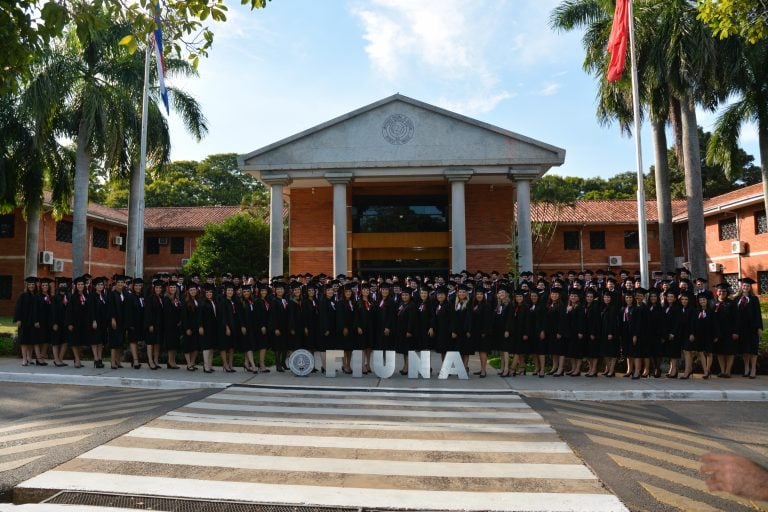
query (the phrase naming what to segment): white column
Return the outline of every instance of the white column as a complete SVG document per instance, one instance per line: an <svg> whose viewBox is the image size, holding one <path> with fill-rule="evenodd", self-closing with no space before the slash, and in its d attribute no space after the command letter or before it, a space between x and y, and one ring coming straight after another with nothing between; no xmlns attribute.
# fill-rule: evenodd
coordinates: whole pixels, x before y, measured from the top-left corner
<svg viewBox="0 0 768 512"><path fill-rule="evenodd" d="M533 271L533 255L530 205L530 180L538 176L538 174L513 174L509 177L515 181L516 189L517 215L517 238L519 271Z"/></svg>
<svg viewBox="0 0 768 512"><path fill-rule="evenodd" d="M451 184L451 268L452 273L458 273L465 269L467 264L466 259L466 223L465 200L465 184L471 177L473 173L473 169L449 169L444 172L446 177Z"/></svg>
<svg viewBox="0 0 768 512"><path fill-rule="evenodd" d="M333 173L328 173L324 176L333 187L333 273L334 277L340 274L348 275L347 256L347 185L351 182L353 175L351 172L335 172Z"/></svg>
<svg viewBox="0 0 768 512"><path fill-rule="evenodd" d="M283 263L283 204L284 200L283 188L291 183L291 178L287 175L274 175L270 176L262 175L261 180L270 187L270 242L269 265L269 278L284 274Z"/></svg>

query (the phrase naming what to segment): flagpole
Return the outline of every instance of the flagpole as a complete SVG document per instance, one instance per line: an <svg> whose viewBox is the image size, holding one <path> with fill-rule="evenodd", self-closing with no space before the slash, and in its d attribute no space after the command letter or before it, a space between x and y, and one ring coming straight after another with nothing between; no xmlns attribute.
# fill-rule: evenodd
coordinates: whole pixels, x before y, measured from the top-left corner
<svg viewBox="0 0 768 512"><path fill-rule="evenodd" d="M628 5L630 51L631 59L631 74L635 135L637 174L637 196L638 218L639 258L642 288L647 289L649 284L648 267L649 254L648 250L647 227L645 205L644 180L642 157L641 134L641 116L639 94L639 87L636 62L635 45L635 32L634 27L633 0L629 0Z"/></svg>
<svg viewBox="0 0 768 512"><path fill-rule="evenodd" d="M146 53L144 75L144 88L142 98L142 118L140 148L140 156L137 182L141 185L137 188L136 208L137 216L137 236L135 262L135 269L134 273L136 277L143 277L144 270L143 265L144 225L145 203L144 192L146 161L147 139L148 111L148 96L150 63L153 37L149 35Z"/></svg>

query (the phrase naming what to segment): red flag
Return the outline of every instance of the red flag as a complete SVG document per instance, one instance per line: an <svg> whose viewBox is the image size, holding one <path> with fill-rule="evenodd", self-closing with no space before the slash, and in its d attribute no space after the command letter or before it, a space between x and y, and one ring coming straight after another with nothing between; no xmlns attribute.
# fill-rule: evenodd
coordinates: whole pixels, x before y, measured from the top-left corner
<svg viewBox="0 0 768 512"><path fill-rule="evenodd" d="M613 82L617 81L623 73L625 67L627 46L629 35L628 0L617 0L612 28L607 47L607 49L611 56L610 62L607 73L607 77L608 81Z"/></svg>

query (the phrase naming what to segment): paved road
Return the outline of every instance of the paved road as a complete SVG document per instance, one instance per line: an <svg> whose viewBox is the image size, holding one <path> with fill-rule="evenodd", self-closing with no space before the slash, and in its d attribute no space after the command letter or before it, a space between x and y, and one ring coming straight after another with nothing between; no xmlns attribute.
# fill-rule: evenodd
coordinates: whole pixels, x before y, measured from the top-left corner
<svg viewBox="0 0 768 512"><path fill-rule="evenodd" d="M732 512L743 511L768 510L768 503L757 504L721 493L714 495L708 492L699 473L701 455L710 451L732 451L752 458L768 466L768 403L661 402L595 403L542 400L529 400L532 406L548 420L563 438L609 488L620 497L630 510L664 511L693 510L704 512L719 510Z"/></svg>
<svg viewBox="0 0 768 512"><path fill-rule="evenodd" d="M102 444L168 411L214 392L197 390L167 391L125 389L73 386L2 383L0 397L0 501L10 501L13 487L20 482L56 466L86 451Z"/></svg>
<svg viewBox="0 0 768 512"><path fill-rule="evenodd" d="M25 483L16 491L19 498L39 489L87 489L94 492L132 493L191 499L234 500L355 507L431 510L513 510L626 511L618 499L606 491L594 475L538 414L515 393L401 392L234 387L188 404Z"/></svg>

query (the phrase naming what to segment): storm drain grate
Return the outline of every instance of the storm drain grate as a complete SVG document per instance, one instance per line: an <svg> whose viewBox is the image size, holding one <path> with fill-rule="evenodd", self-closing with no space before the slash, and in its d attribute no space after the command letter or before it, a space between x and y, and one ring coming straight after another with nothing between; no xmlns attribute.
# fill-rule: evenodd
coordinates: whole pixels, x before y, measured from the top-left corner
<svg viewBox="0 0 768 512"><path fill-rule="evenodd" d="M299 505L247 503L230 501L213 501L116 494L63 491L44 501L44 503L69 505L109 507L117 508L171 512L362 512L361 508L316 506L303 506Z"/></svg>

